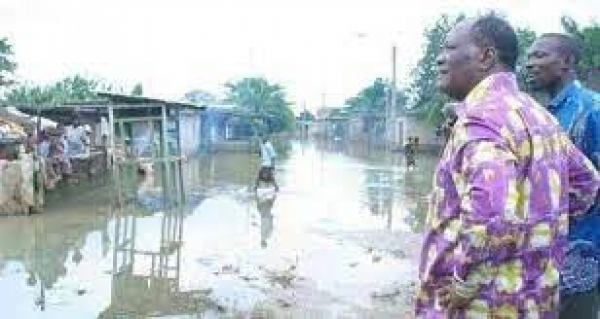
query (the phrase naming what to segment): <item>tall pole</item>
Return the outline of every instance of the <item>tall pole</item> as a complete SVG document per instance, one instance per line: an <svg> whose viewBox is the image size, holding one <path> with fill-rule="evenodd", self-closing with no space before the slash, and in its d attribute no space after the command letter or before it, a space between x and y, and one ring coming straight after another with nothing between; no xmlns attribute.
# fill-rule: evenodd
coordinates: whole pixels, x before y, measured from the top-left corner
<svg viewBox="0 0 600 319"><path fill-rule="evenodd" d="M392 78L391 80L389 108L387 114L387 123L386 127L388 131L387 138L387 148L388 152L391 150L395 136L395 131L396 103L396 49L396 45L392 45Z"/></svg>
<svg viewBox="0 0 600 319"><path fill-rule="evenodd" d="M308 139L308 121L307 114L306 101L303 102L304 107L303 114L303 118L301 119L302 123L302 134L303 134L302 138L304 139Z"/></svg>

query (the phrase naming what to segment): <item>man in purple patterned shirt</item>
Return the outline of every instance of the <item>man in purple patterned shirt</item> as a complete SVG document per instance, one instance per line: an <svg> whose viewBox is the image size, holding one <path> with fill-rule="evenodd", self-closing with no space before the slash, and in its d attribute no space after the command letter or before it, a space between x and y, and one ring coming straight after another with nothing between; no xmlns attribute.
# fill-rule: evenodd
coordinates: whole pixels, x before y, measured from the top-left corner
<svg viewBox="0 0 600 319"><path fill-rule="evenodd" d="M557 318L559 267L563 259L570 216L584 213L592 203L600 185L600 177L592 165L571 143L552 116L530 97L518 89L514 73L517 57L517 38L512 26L492 14L476 19L463 21L455 26L447 36L438 60L438 85L442 91L461 103L456 109L457 119L436 170L428 219L429 230L424 239L420 269L420 287L417 298L416 315L425 318Z"/></svg>

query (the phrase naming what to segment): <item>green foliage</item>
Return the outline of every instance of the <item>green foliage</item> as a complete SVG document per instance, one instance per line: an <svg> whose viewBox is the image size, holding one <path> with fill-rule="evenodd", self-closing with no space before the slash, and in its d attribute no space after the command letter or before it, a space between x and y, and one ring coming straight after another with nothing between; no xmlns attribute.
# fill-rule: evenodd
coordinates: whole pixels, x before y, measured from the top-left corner
<svg viewBox="0 0 600 319"><path fill-rule="evenodd" d="M347 100L346 103L354 112L371 112L384 114L387 102L387 86L381 78L377 78L372 84L362 90L355 96Z"/></svg>
<svg viewBox="0 0 600 319"><path fill-rule="evenodd" d="M12 46L5 37L0 40L0 87L10 85L15 82L10 78L16 69L17 65L14 61Z"/></svg>
<svg viewBox="0 0 600 319"><path fill-rule="evenodd" d="M372 84L364 88L355 96L347 99L345 103L349 106L351 112L355 112L377 114L384 115L387 107L390 94L390 85L380 78L377 78ZM406 102L406 95L403 91L399 90L396 93L396 107L400 108L404 106Z"/></svg>
<svg viewBox="0 0 600 319"><path fill-rule="evenodd" d="M420 113L431 125L438 125L442 119L442 111L443 107L448 100L437 88L436 83L436 59L440 52L447 34L454 25L465 18L462 14L456 17L451 17L447 15L442 15L432 26L424 31L425 42L423 55L411 73L412 80L410 86L410 94L413 98L414 107L424 110Z"/></svg>
<svg viewBox="0 0 600 319"><path fill-rule="evenodd" d="M594 23L588 26L581 28L571 17L564 16L560 19L565 32L575 38L580 43L582 56L578 68L579 74L583 81L585 81L587 85L595 89L600 89L600 77L598 76L600 73L600 24Z"/></svg>
<svg viewBox="0 0 600 319"><path fill-rule="evenodd" d="M7 102L15 104L28 105L54 105L67 102L80 101L97 100L95 92L99 90L112 90L111 86L105 85L96 80L88 79L76 74L75 76L69 77L47 86L31 85L21 85L9 91L6 95Z"/></svg>
<svg viewBox="0 0 600 319"><path fill-rule="evenodd" d="M519 28L516 30L519 47L518 45L519 53L516 73L517 75L517 79L519 83L520 87L528 89L527 78L527 71L525 65L527 58L527 52L537 37L535 32L527 28Z"/></svg>
<svg viewBox="0 0 600 319"><path fill-rule="evenodd" d="M596 23L582 28L571 18L564 15L561 20L562 25L565 32L576 38L580 43L582 51L582 58L579 65L580 71L585 74L592 70L600 68L600 24Z"/></svg>
<svg viewBox="0 0 600 319"><path fill-rule="evenodd" d="M363 132L380 133L384 126L384 118L387 118L387 112L391 98L390 91L392 87L390 82L387 82L378 77L373 83L359 91L357 95L346 100L347 108L332 110L330 116L347 116L351 114L357 114L361 115L363 123ZM397 110L405 107L407 98L405 93L401 90L397 90L396 95L396 101L395 105Z"/></svg>
<svg viewBox="0 0 600 319"><path fill-rule="evenodd" d="M143 94L143 87L141 83L137 83L132 90L131 94L135 96L142 96Z"/></svg>
<svg viewBox="0 0 600 319"><path fill-rule="evenodd" d="M299 114L298 119L304 121L315 121L316 119L316 118L312 113L307 110L304 110Z"/></svg>
<svg viewBox="0 0 600 319"><path fill-rule="evenodd" d="M295 118L285 94L283 87L278 84L270 84L265 78L245 78L234 83L228 83L225 85L227 90L226 95L226 101L236 105L241 108L241 111L250 115L256 119L253 120L246 119L247 123L260 132L274 133L292 129L294 125Z"/></svg>
<svg viewBox="0 0 600 319"><path fill-rule="evenodd" d="M582 59L580 62L579 67L584 79L588 82L589 85L597 89L600 89L600 79L598 76L600 68L600 24L593 24L593 25L583 28L582 32L583 36L582 43L583 50L582 51Z"/></svg>
<svg viewBox="0 0 600 319"><path fill-rule="evenodd" d="M208 105L212 104L217 103L217 97L213 94L209 92L197 89L188 92L184 95L184 99L187 101L201 105Z"/></svg>

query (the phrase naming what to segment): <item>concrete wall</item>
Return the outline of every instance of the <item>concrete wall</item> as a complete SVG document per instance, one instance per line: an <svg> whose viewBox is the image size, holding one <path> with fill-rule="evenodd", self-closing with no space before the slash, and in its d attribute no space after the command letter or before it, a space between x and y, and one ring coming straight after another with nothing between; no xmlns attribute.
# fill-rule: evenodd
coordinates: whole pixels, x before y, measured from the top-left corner
<svg viewBox="0 0 600 319"><path fill-rule="evenodd" d="M200 116L197 114L181 114L180 119L180 130L181 152L184 156L196 155L200 148L201 138L201 125Z"/></svg>
<svg viewBox="0 0 600 319"><path fill-rule="evenodd" d="M31 155L23 155L23 158L19 160L9 161L2 160L0 164L0 215L4 215L25 214L29 213L30 207L35 206L33 177L34 171L34 164Z"/></svg>
<svg viewBox="0 0 600 319"><path fill-rule="evenodd" d="M243 141L237 140L239 141L220 141L214 142L211 146L211 151L216 152L250 152L253 148L253 143L249 141Z"/></svg>
<svg viewBox="0 0 600 319"><path fill-rule="evenodd" d="M349 120L348 125L348 136L350 140L355 141L359 140L363 140L365 137L363 133L363 123L362 119L357 117L354 117Z"/></svg>

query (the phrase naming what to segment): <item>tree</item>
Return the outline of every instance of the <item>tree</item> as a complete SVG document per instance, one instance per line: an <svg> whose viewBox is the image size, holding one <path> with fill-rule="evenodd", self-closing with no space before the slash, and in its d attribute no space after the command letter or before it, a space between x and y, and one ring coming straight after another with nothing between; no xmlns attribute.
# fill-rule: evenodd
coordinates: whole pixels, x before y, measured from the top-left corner
<svg viewBox="0 0 600 319"><path fill-rule="evenodd" d="M285 92L282 86L278 84L270 84L265 78L245 78L233 83L227 83L225 86L227 90L226 95L226 101L235 104L245 112L262 120L267 127L262 129L271 132L280 132L284 130L292 129L295 121L294 114L290 108L290 104L286 99ZM255 128L259 123L251 123Z"/></svg>
<svg viewBox="0 0 600 319"><path fill-rule="evenodd" d="M307 110L303 110L298 116L298 120L305 121L315 121L316 119L316 118L311 112Z"/></svg>
<svg viewBox="0 0 600 319"><path fill-rule="evenodd" d="M142 96L143 94L143 88L142 83L137 83L132 90L131 94L135 96Z"/></svg>
<svg viewBox="0 0 600 319"><path fill-rule="evenodd" d="M433 125L438 125L442 119L442 111L443 107L448 100L443 94L438 91L436 84L436 59L440 52L446 36L449 31L455 24L464 19L464 15L460 15L456 17L450 17L447 15L442 15L434 24L432 27L426 29L424 33L425 40L424 51L423 55L411 73L412 80L409 88L413 106L421 109L426 120Z"/></svg>
<svg viewBox="0 0 600 319"><path fill-rule="evenodd" d="M388 93L388 87L382 78L378 78L371 84L363 89L355 96L347 100L346 104L350 106L352 111L357 112L364 112L385 114L385 110L387 103Z"/></svg>
<svg viewBox="0 0 600 319"><path fill-rule="evenodd" d="M197 89L185 93L187 94L184 95L184 99L189 102L198 104L202 105L206 105L213 104L217 102L217 99L215 95L209 92L203 90Z"/></svg>
<svg viewBox="0 0 600 319"><path fill-rule="evenodd" d="M582 28L571 18L564 15L561 19L562 26L565 32L575 38L580 44L582 52L581 60L578 66L580 75L582 79L588 82L595 87L600 87L600 79L598 79L600 72L600 24L596 23Z"/></svg>
<svg viewBox="0 0 600 319"><path fill-rule="evenodd" d="M377 133L385 128L383 119L387 118L387 112L391 96L390 91L391 87L390 83L380 78L376 78L374 82L360 91L357 95L346 100L346 104L349 106L348 110L352 113L362 115L363 127L363 132ZM404 107L407 99L406 94L399 89L396 93L396 101L395 105L397 110Z"/></svg>
<svg viewBox="0 0 600 319"><path fill-rule="evenodd" d="M10 78L16 69L17 65L14 61L12 46L5 37L0 40L0 87L10 85L15 82Z"/></svg>
<svg viewBox="0 0 600 319"><path fill-rule="evenodd" d="M526 68L527 51L531 46L537 37L535 32L527 28L519 28L516 30L518 41L518 58L516 71L517 77L518 82L520 87L524 88L529 92L529 85L527 80L528 76Z"/></svg>
<svg viewBox="0 0 600 319"><path fill-rule="evenodd" d="M385 115L388 107L388 102L391 96L390 91L391 86L390 83L385 81L381 78L377 78L374 82L360 91L357 95L346 100L345 103L350 107L350 111L355 112L359 112L375 114ZM395 102L396 109L400 109L405 106L407 99L405 92L401 90L397 90L396 95L396 104Z"/></svg>
<svg viewBox="0 0 600 319"><path fill-rule="evenodd" d="M14 88L6 94L6 100L10 103L26 105L35 105L39 104L52 105L73 101L84 101L97 99L95 92L101 90L112 91L113 87L92 79L87 79L79 75L65 78L53 84L46 86L24 84Z"/></svg>

